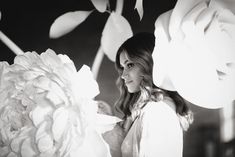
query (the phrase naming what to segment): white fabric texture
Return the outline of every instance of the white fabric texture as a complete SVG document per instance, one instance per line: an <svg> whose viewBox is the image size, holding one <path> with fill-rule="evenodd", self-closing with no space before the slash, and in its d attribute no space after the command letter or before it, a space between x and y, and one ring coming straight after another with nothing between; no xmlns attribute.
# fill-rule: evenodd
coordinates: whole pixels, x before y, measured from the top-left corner
<svg viewBox="0 0 235 157"><path fill-rule="evenodd" d="M182 157L183 145L183 133L182 129L180 125L179 119L174 109L170 105L163 101L158 102L149 102L141 111L139 115L133 123L122 144L121 149L122 153L122 157L170 157L174 156L175 157Z"/></svg>

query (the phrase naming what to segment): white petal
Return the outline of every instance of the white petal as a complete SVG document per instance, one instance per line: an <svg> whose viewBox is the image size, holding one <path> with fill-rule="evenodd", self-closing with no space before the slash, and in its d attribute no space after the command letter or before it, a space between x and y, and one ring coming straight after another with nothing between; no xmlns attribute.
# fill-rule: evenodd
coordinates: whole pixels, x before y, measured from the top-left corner
<svg viewBox="0 0 235 157"><path fill-rule="evenodd" d="M194 28L191 28L196 26L194 26L195 24L197 19L201 13L202 12L207 8L207 4L204 2L202 2L200 3L195 6L183 17L182 22L181 28L186 35L188 33L189 34L192 29ZM205 29L204 27L203 31Z"/></svg>
<svg viewBox="0 0 235 157"><path fill-rule="evenodd" d="M198 0L178 0L174 8L170 19L169 26L169 32L171 36L172 37L173 37L180 34L180 35L184 34L182 33L180 27L182 20L182 19L186 14L187 12L193 8L193 6L195 6L198 2L199 4Z"/></svg>
<svg viewBox="0 0 235 157"><path fill-rule="evenodd" d="M48 69L52 70L57 67L59 66L59 68L62 64L61 60L60 59L55 52L51 49L47 49L46 52L40 54L40 57L42 61Z"/></svg>
<svg viewBox="0 0 235 157"><path fill-rule="evenodd" d="M91 0L91 1L95 7L98 11L103 13L104 12L106 11L107 6L109 2L108 0Z"/></svg>
<svg viewBox="0 0 235 157"><path fill-rule="evenodd" d="M8 154L10 150L9 149L7 146L3 146L5 147L0 147L0 153L1 151L0 157L4 157Z"/></svg>
<svg viewBox="0 0 235 157"><path fill-rule="evenodd" d="M74 148L74 151L71 151L71 157L81 156L96 157L111 157L111 156L108 145L107 144L102 137L102 136L95 131L93 130L87 130L85 138L83 144L75 150Z"/></svg>
<svg viewBox="0 0 235 157"><path fill-rule="evenodd" d="M21 127L21 132L13 139L10 145L12 150L15 152L20 153L23 141L31 135L32 135L32 128L28 127L23 127L22 129Z"/></svg>
<svg viewBox="0 0 235 157"><path fill-rule="evenodd" d="M38 144L38 148L40 152L45 152L53 148L53 140L50 135L46 134L46 135L39 139L37 143Z"/></svg>
<svg viewBox="0 0 235 157"><path fill-rule="evenodd" d="M33 82L34 87L35 87L42 92L46 90L47 90L51 89L49 87L50 82L49 78L45 77L46 76L42 76L38 78Z"/></svg>
<svg viewBox="0 0 235 157"><path fill-rule="evenodd" d="M135 10L136 8L139 15L141 21L142 18L144 13L143 6L143 0L136 0L135 8Z"/></svg>
<svg viewBox="0 0 235 157"><path fill-rule="evenodd" d="M113 12L112 12L109 17L106 23L102 34L101 43L103 49L105 53L111 61L115 61L116 54L118 49L125 40L126 40L133 35L131 27L129 23L124 17L117 13Z"/></svg>
<svg viewBox="0 0 235 157"><path fill-rule="evenodd" d="M15 152L19 152L22 142L25 138L24 136L20 136L22 137L17 137L12 140L11 145L11 149Z"/></svg>
<svg viewBox="0 0 235 157"><path fill-rule="evenodd" d="M231 0L214 0L210 2L210 5L217 5L221 6L218 8L222 8L220 7L224 8L231 10L235 15L235 1Z"/></svg>
<svg viewBox="0 0 235 157"><path fill-rule="evenodd" d="M59 141L61 138L63 134L66 130L68 128L66 128L68 121L69 114L67 110L63 107L58 108L54 113L53 116L53 120L52 131L55 141Z"/></svg>
<svg viewBox="0 0 235 157"><path fill-rule="evenodd" d="M234 54L235 48L235 44L234 46L235 38L235 15L232 15L232 13L225 10L224 11L218 12L216 13L219 15L215 16L218 18L213 18L213 19L210 23L210 25L205 33L205 41L208 46L210 46L211 50L217 58L217 68L219 68L227 63L235 63L235 52ZM231 20L226 20L229 19Z"/></svg>
<svg viewBox="0 0 235 157"><path fill-rule="evenodd" d="M43 74L42 72L34 71L27 71L23 73L23 78L28 81L34 79L39 76Z"/></svg>
<svg viewBox="0 0 235 157"><path fill-rule="evenodd" d="M48 120L45 120L45 121L41 123L38 127L37 132L36 130L35 141L37 142L42 138L46 136L50 133L51 129L50 131L52 123L52 122Z"/></svg>
<svg viewBox="0 0 235 157"><path fill-rule="evenodd" d="M56 147L52 147L52 148L48 150L45 152L39 154L39 157L57 157L55 151L56 153Z"/></svg>
<svg viewBox="0 0 235 157"><path fill-rule="evenodd" d="M37 154L33 148L32 143L30 138L28 138L24 140L22 144L21 151L21 156L26 157L31 157L36 155Z"/></svg>
<svg viewBox="0 0 235 157"><path fill-rule="evenodd" d="M99 94L99 89L98 84L94 78L93 74L88 66L84 65L83 65L79 71L78 70L77 75L73 83L73 87L74 93L78 96L76 97L84 98L88 98L92 99L93 98Z"/></svg>
<svg viewBox="0 0 235 157"><path fill-rule="evenodd" d="M9 157L18 157L18 155L16 153L12 152L11 152L6 156Z"/></svg>
<svg viewBox="0 0 235 157"><path fill-rule="evenodd" d="M187 100L194 104L202 107L211 108L218 108L222 106L225 102L223 102L224 98L221 88L220 90L218 84L218 79L216 71L214 59L212 55L207 51L207 47L204 47L198 40L196 43L201 46L191 47L185 43L179 47L181 48L174 47L177 52L174 56L172 53L172 57L175 60L171 60L173 64L172 65L171 77L174 85L178 93ZM203 90L202 87L206 87ZM196 36L196 34L193 35ZM207 59L210 58L210 60Z"/></svg>
<svg viewBox="0 0 235 157"><path fill-rule="evenodd" d="M29 68L31 67L33 62L38 61L39 57L40 56L36 53L27 52L22 55L17 55L14 59L14 64L20 65L24 67L25 68Z"/></svg>
<svg viewBox="0 0 235 157"><path fill-rule="evenodd" d="M58 56L61 60L65 67L66 66L65 68L71 69L68 71L75 72L76 70L76 68L74 63L67 55L63 55L59 54Z"/></svg>
<svg viewBox="0 0 235 157"><path fill-rule="evenodd" d="M96 128L99 133L104 133L104 132L112 130L117 123L123 120L120 119L120 118L112 116L105 115L101 114L97 114L96 119L96 123L97 127Z"/></svg>
<svg viewBox="0 0 235 157"><path fill-rule="evenodd" d="M169 11L159 16L155 23L155 38L156 36L155 43L155 47L152 56L154 61L153 72L153 80L154 82L157 86L167 90L174 91L175 89L172 83L171 78L169 78L169 71L170 67L169 66L170 62L168 61L166 62L169 58L171 50L170 43L171 38L169 34L168 25L169 27L169 22L172 11L172 10Z"/></svg>
<svg viewBox="0 0 235 157"><path fill-rule="evenodd" d="M50 38L58 38L70 32L74 29L80 24L89 16L92 11L75 11L73 12L68 12L64 14L57 18L51 26L50 31Z"/></svg>
<svg viewBox="0 0 235 157"><path fill-rule="evenodd" d="M52 81L51 80L49 87L50 85L50 90L49 90L47 95L46 98L48 98L55 106L64 102L65 100L66 102L67 97L64 93L64 92L58 84Z"/></svg>
<svg viewBox="0 0 235 157"><path fill-rule="evenodd" d="M72 143L71 142L73 138L73 136L71 136L71 132L70 128L67 129L69 129L62 141L61 146L59 149L60 156L65 156L65 154L69 154L70 152L70 148Z"/></svg>
<svg viewBox="0 0 235 157"><path fill-rule="evenodd" d="M215 15L215 11L217 10L211 8L207 8L203 10L202 11L195 21L195 25L199 28L197 29L200 29L204 31L206 30L206 29L210 24L210 23L213 19Z"/></svg>
<svg viewBox="0 0 235 157"><path fill-rule="evenodd" d="M6 70L9 65L7 62L0 62L0 88L3 88L4 84L3 83L5 82L3 82L5 78L4 77L4 76L7 71L8 70Z"/></svg>
<svg viewBox="0 0 235 157"><path fill-rule="evenodd" d="M33 122L36 127L38 127L39 124L45 121L46 116L50 115L52 113L53 109L52 107L48 105L49 106L38 106L32 111L30 115Z"/></svg>

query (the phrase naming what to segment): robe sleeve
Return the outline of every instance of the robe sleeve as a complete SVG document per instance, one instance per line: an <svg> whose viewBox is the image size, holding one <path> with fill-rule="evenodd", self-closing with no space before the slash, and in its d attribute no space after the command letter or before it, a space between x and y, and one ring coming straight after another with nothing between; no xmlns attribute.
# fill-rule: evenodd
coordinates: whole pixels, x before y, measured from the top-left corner
<svg viewBox="0 0 235 157"><path fill-rule="evenodd" d="M147 105L146 106L141 117L142 119L142 129L140 142L139 149L139 157L182 157L183 143L183 134L178 117L173 109L168 105L164 102L152 102Z"/></svg>

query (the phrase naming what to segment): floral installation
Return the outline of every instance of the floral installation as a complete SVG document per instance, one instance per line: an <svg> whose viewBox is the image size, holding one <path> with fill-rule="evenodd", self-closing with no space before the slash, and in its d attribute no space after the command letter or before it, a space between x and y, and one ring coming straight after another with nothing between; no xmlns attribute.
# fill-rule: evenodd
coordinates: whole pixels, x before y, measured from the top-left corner
<svg viewBox="0 0 235 157"><path fill-rule="evenodd" d="M234 46L235 38L235 10L230 8L235 5L235 3L231 1L201 0L178 0L174 8L160 15L155 23L155 29L156 41L155 48L153 53L154 65L153 75L155 84L158 86L168 90L176 91L184 98L191 103L201 107L213 109L220 108L231 104L235 99L235 44Z"/></svg>
<svg viewBox="0 0 235 157"><path fill-rule="evenodd" d="M130 24L128 20L122 15L124 3L124 0L117 0L115 5L115 9L110 6L114 2L110 0L90 0L94 7L94 10L83 10L71 11L63 14L54 20L50 28L49 35L50 38L58 38L73 31L76 27L83 23L92 13L96 11L103 15L108 13L109 15L103 29L100 41L100 46L97 51L92 67L92 71L95 78L97 78L99 71L100 66L102 61L105 54L110 60L114 62L116 53L120 45L127 39L133 35L132 29ZM144 13L143 6L143 0L136 0L134 9L136 9L139 16L140 20L142 19Z"/></svg>
<svg viewBox="0 0 235 157"><path fill-rule="evenodd" d="M78 72L74 64L68 56L60 54L58 56L53 50L49 49L40 55L35 52L26 52L25 54L16 56L14 60L14 64L10 65L6 62L0 62L0 153L0 157L31 157L35 156L42 157L73 157L77 156L98 157L111 157L109 147L103 139L101 134L113 128L116 123L121 120L116 117L99 114L97 112L99 104L93 99L99 92L98 84L94 79L89 67L84 64Z"/></svg>

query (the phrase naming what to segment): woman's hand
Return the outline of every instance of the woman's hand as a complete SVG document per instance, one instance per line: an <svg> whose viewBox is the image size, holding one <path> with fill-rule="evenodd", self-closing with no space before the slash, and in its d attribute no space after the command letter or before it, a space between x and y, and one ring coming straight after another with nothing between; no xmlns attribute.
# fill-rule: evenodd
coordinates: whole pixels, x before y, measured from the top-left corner
<svg viewBox="0 0 235 157"><path fill-rule="evenodd" d="M99 100L97 101L98 105L98 113L103 114L109 115L113 115L113 113L112 109L110 105L104 101Z"/></svg>

